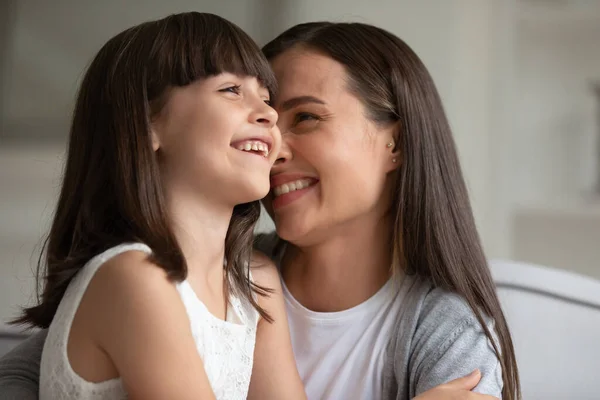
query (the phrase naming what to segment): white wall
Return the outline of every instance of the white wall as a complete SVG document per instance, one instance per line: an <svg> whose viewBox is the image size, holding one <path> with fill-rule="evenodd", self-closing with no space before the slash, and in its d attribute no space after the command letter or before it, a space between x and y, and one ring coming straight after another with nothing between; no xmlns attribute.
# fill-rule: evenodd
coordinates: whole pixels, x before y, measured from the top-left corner
<svg viewBox="0 0 600 400"><path fill-rule="evenodd" d="M0 147L0 206L0 330L3 322L17 314L18 307L30 303L33 299L35 284L34 275L42 237L49 227L49 222L58 191L58 178L61 173L63 146L59 145L32 148L26 147L4 146Z"/></svg>
<svg viewBox="0 0 600 400"><path fill-rule="evenodd" d="M589 84L593 80L600 82L600 11L596 11L596 18L560 21L540 19L529 19L520 21L519 25L517 49L518 70L517 79L518 129L520 146L515 146L515 157L520 170L515 175L515 189L519 194L519 202L525 204L547 204L558 198L579 198L593 188L596 167L595 160L598 136L597 103Z"/></svg>
<svg viewBox="0 0 600 400"><path fill-rule="evenodd" d="M513 258L524 261L565 269L600 279L600 193L593 195L592 191L599 172L597 154L600 126L597 101L590 87L592 81L600 82L600 2L596 1L571 2L571 7L543 5L521 7L516 32L516 76L515 97L517 121L516 129L512 135L513 150L508 156L513 160L509 170L512 177L510 193L514 204Z"/></svg>

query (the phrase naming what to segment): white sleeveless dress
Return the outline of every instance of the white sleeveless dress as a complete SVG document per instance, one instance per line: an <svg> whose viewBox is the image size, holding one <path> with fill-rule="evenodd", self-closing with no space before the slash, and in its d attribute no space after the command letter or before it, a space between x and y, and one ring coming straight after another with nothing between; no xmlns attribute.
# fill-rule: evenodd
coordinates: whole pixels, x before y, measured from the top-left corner
<svg viewBox="0 0 600 400"><path fill-rule="evenodd" d="M176 285L190 320L191 330L199 353L202 358L208 379L217 399L222 400L246 399L252 369L256 330L259 314L248 302L244 302L231 295L225 322L212 315L200 300L186 280ZM124 252L134 250L151 253L151 249L144 244L135 243L116 246L91 259L77 274L69 285L50 326L44 346L41 360L39 398L43 400L57 399L64 400L76 399L105 400L126 399L127 395L120 378L97 383L86 381L72 369L67 356L67 341L74 316L89 283L96 272L106 261Z"/></svg>

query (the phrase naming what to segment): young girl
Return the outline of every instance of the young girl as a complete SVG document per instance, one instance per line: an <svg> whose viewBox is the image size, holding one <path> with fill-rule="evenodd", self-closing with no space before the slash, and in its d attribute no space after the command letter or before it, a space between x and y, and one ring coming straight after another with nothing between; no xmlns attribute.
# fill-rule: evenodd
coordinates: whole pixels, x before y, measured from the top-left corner
<svg viewBox="0 0 600 400"><path fill-rule="evenodd" d="M259 215L258 200L269 192L269 171L280 148L280 134L276 127L277 114L268 104L276 83L268 64L253 41L235 25L213 14L184 13L129 28L108 41L93 60L82 83L75 108L61 193L47 243L45 283L40 304L26 310L18 322L49 329L42 355L39 395L41 399L186 399L305 398L295 366L278 275L269 261L253 259L257 267L249 271L253 227ZM256 379L250 382L256 340L262 343L261 363L254 366Z"/></svg>

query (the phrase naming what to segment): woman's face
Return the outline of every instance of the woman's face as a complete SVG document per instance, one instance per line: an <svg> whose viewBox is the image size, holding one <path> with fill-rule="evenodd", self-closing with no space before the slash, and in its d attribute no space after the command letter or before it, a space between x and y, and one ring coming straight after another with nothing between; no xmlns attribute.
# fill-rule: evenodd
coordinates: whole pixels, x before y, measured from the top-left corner
<svg viewBox="0 0 600 400"><path fill-rule="evenodd" d="M269 104L269 92L253 77L238 76L228 73L223 73L183 87L171 89L166 104L153 123L155 150L159 151L162 173L170 193L189 193L191 197L199 196L229 206L257 200L265 196L270 189L269 172L276 158L281 142L281 136L276 126L277 114Z"/></svg>
<svg viewBox="0 0 600 400"><path fill-rule="evenodd" d="M282 238L300 246L307 246L318 243L362 221L369 223L380 218L388 211L390 203L390 176L400 162L398 156L388 144L394 140L396 126L382 127L368 119L363 104L348 88L348 78L344 67L332 59L315 51L298 48L293 48L277 56L271 63L279 84L279 93L274 106L279 115L278 125L282 134L282 146L277 160L271 171L271 191L263 203L275 221L278 233Z"/></svg>

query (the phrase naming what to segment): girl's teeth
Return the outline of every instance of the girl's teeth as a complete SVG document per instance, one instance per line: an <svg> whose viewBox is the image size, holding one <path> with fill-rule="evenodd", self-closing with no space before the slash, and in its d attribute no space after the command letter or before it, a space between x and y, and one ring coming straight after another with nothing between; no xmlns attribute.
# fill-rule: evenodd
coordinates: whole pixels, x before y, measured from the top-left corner
<svg viewBox="0 0 600 400"><path fill-rule="evenodd" d="M255 142L249 141L246 142L241 144L237 146L237 149L243 151L260 151L264 157L268 157L269 154L268 147L265 143L256 141Z"/></svg>

